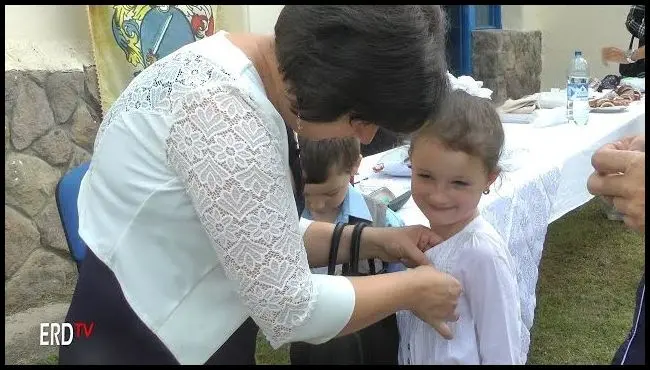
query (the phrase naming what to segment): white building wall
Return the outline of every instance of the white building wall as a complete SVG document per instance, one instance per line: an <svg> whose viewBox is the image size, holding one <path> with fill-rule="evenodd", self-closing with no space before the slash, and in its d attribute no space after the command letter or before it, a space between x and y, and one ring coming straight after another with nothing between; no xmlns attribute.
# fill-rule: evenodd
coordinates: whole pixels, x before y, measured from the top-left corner
<svg viewBox="0 0 650 370"><path fill-rule="evenodd" d="M631 36L625 27L625 22L629 9L628 5L502 5L502 20L504 29L531 30L540 30L542 34L542 63L541 86L542 90L547 90L553 87L563 87L566 83L566 74L570 59L576 49L581 50L589 63L592 76L601 78L608 74L618 74L618 64L604 65L601 60L601 48L605 46L616 46L626 49Z"/></svg>

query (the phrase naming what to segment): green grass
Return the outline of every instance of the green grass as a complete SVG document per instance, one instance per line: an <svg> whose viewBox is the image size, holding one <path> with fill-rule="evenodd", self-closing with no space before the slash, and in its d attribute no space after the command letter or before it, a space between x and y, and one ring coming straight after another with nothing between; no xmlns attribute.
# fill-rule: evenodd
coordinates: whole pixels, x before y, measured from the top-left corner
<svg viewBox="0 0 650 370"><path fill-rule="evenodd" d="M609 221L604 216L600 203L594 200L550 225L541 263L535 322L533 326L529 364L609 364L615 351L621 343L631 326L636 288L644 267L644 242L641 236L625 228L622 222Z"/></svg>
<svg viewBox="0 0 650 370"><path fill-rule="evenodd" d="M36 365L57 365L58 363L58 355L54 354L53 354L37 362Z"/></svg>
<svg viewBox="0 0 650 370"><path fill-rule="evenodd" d="M594 200L550 225L548 231L539 273L537 304L528 364L609 364L615 351L623 340L631 325L634 306L634 294L644 266L644 244L641 236L626 229L621 222L610 221L605 218L600 203ZM288 345L274 351L265 339L258 335L256 359L258 364L289 364ZM56 355L40 363L56 363Z"/></svg>
<svg viewBox="0 0 650 370"><path fill-rule="evenodd" d="M264 338L261 333L258 333L256 351L256 360L257 364L266 364L279 365L290 364L289 359L289 345L285 345L277 350L273 350L268 341Z"/></svg>

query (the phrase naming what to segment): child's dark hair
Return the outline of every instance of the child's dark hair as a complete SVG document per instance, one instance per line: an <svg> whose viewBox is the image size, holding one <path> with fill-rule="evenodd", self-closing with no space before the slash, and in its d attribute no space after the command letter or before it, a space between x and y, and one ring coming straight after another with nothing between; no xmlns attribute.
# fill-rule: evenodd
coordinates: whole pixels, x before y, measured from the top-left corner
<svg viewBox="0 0 650 370"><path fill-rule="evenodd" d="M300 158L305 183L318 184L326 182L332 170L336 174L351 171L358 161L360 156L360 141L355 137L345 137L312 141L299 138Z"/></svg>
<svg viewBox="0 0 650 370"><path fill-rule="evenodd" d="M413 135L409 151L410 155L418 141L423 138L435 138L448 148L455 151L460 151L481 158L488 172L500 171L498 162L502 152L504 143L504 131L498 114L491 100L471 95L461 90L454 90L448 96L439 114L428 122Z"/></svg>

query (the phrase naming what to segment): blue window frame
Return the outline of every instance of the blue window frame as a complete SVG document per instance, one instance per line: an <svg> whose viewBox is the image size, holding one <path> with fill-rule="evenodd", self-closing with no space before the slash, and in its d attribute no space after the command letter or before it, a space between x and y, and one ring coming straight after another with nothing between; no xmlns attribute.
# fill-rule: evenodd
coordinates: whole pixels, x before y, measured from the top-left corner
<svg viewBox="0 0 650 370"><path fill-rule="evenodd" d="M447 49L449 56L450 69L454 75L471 75L472 71L472 31L479 29L502 29L501 14L501 5L446 5L445 7L451 24Z"/></svg>

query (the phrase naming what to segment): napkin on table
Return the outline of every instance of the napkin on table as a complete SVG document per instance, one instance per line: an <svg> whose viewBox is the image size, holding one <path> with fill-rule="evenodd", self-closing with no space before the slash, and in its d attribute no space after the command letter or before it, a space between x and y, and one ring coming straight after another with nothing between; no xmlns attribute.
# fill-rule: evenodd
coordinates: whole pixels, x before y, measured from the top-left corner
<svg viewBox="0 0 650 370"><path fill-rule="evenodd" d="M506 100L498 109L500 113L523 114L528 114L533 112L537 107L537 102L540 94L536 93L515 100L511 99Z"/></svg>

